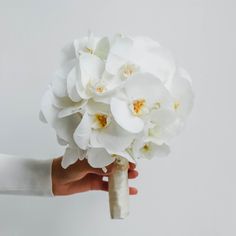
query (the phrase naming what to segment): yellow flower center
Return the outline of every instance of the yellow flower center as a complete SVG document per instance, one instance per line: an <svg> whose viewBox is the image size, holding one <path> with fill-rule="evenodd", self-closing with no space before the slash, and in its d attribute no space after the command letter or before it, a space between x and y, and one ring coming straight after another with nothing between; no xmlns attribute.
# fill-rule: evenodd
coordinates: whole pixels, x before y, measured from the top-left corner
<svg viewBox="0 0 236 236"><path fill-rule="evenodd" d="M100 94L101 94L105 91L105 87L99 86L97 87L96 88L96 92Z"/></svg>
<svg viewBox="0 0 236 236"><path fill-rule="evenodd" d="M150 151L150 145L146 143L142 148L143 153L144 152L146 152Z"/></svg>
<svg viewBox="0 0 236 236"><path fill-rule="evenodd" d="M141 99L133 101L133 112L138 115L141 114L143 107L144 109L145 103L146 103L144 99Z"/></svg>
<svg viewBox="0 0 236 236"><path fill-rule="evenodd" d="M149 148L149 147L146 143L143 147L143 149L147 151Z"/></svg>
<svg viewBox="0 0 236 236"><path fill-rule="evenodd" d="M131 76L135 73L136 69L135 65L131 64L127 64L123 66L122 69L122 75L126 78L130 77Z"/></svg>
<svg viewBox="0 0 236 236"><path fill-rule="evenodd" d="M94 53L93 49L86 47L85 48L85 52L92 54Z"/></svg>
<svg viewBox="0 0 236 236"><path fill-rule="evenodd" d="M175 110L176 110L180 107L180 103L181 102L177 101L176 102L175 101L173 105L174 109Z"/></svg>
<svg viewBox="0 0 236 236"><path fill-rule="evenodd" d="M156 102L154 105L154 109L159 109L161 107L161 103L160 102Z"/></svg>
<svg viewBox="0 0 236 236"><path fill-rule="evenodd" d="M100 128L105 128L108 124L108 116L104 114L96 114L96 120Z"/></svg>

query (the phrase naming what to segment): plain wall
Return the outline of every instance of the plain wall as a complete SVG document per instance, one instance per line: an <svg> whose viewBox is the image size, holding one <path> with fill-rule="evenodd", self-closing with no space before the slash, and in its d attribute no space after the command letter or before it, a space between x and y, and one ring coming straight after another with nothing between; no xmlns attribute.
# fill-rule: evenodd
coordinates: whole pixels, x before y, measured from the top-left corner
<svg viewBox="0 0 236 236"><path fill-rule="evenodd" d="M131 214L127 219L120 221L113 221L109 219L108 196L105 192L92 192L68 197L44 198L40 197L0 196L0 236L31 235L37 236L48 235L52 236L77 235L84 236L91 235L102 236L106 235L165 236L235 236L236 204L236 158L235 154L236 82L236 67L235 63L236 47L236 2L228 0L84 0L40 0L0 0L0 152L20 155L32 158L52 158L62 155L64 149L57 144L54 132L49 126L40 123L38 116L41 98L54 72L58 68L60 51L63 45L77 37L85 36L90 28L96 35L111 35L117 32L122 32L134 35L147 35L157 40L172 51L178 63L184 66L192 76L196 96L195 105L184 132L173 141L171 154L166 158L139 162L138 167L140 174L139 179L130 182L139 189L139 195L131 198Z"/></svg>

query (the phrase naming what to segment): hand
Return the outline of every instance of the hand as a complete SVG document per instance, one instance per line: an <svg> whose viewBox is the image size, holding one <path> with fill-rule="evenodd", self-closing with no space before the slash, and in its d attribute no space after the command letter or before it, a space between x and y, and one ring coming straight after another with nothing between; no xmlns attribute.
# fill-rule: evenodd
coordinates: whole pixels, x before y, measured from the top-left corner
<svg viewBox="0 0 236 236"><path fill-rule="evenodd" d="M62 195L69 195L88 191L93 190L97 190L108 191L108 182L103 180L103 177L108 176L113 172L114 168L113 164L107 166L107 172L105 173L102 169L98 168L92 168L88 163L86 159L82 161L79 160L74 164L65 169L61 167L62 156L53 160L52 167L52 191L55 196ZM132 163L129 163L129 167L128 174L129 179L133 179L137 177L139 173L135 170L136 166ZM133 187L130 187L129 190L130 195L137 195L137 189Z"/></svg>

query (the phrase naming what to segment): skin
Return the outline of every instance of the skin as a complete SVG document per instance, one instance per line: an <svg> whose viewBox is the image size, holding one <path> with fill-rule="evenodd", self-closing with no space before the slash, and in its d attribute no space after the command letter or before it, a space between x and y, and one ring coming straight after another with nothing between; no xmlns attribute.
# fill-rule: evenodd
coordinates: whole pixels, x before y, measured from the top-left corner
<svg viewBox="0 0 236 236"><path fill-rule="evenodd" d="M88 191L97 190L108 191L108 182L102 179L111 175L114 170L114 165L112 164L106 167L108 171L105 174L102 169L98 168L92 168L88 163L86 159L82 161L78 160L77 162L70 166L66 169L62 168L61 165L62 157L57 157L59 158L54 159L52 163L52 191L55 196L70 195L84 192ZM135 179L138 175L135 164L129 162L129 166L128 175L129 179ZM130 195L136 195L138 191L135 187L130 187L129 190Z"/></svg>

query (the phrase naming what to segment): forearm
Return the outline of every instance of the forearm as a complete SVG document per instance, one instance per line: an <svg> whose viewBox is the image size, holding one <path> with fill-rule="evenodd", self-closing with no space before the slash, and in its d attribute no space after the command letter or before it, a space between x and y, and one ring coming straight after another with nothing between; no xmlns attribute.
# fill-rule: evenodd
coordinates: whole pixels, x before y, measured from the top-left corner
<svg viewBox="0 0 236 236"><path fill-rule="evenodd" d="M52 167L52 159L45 160L33 159L22 158L10 155L6 155L0 154L0 194L26 195L45 196L54 196L52 190L52 181L51 177Z"/></svg>

